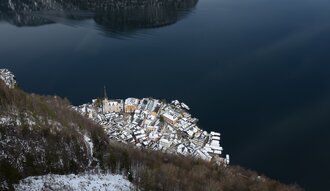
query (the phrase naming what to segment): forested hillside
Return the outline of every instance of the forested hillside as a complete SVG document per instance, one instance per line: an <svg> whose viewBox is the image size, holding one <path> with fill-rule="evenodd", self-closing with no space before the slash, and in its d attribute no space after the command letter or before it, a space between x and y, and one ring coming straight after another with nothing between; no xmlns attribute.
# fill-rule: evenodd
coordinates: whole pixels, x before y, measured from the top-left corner
<svg viewBox="0 0 330 191"><path fill-rule="evenodd" d="M166 191L181 190L211 191L222 190L289 190L301 190L296 186L289 186L259 175L252 171L236 166L221 166L208 162L192 158L166 154L154 151L138 149L109 140L101 127L95 124L71 109L69 101L55 96L43 96L26 93L18 88L9 88L0 79L0 190L14 190L13 184L17 184L21 179L30 176L43 175L51 173L56 174L66 174L83 172L93 169L98 169L98 173L107 173L122 174L135 185L136 190L162 190Z"/></svg>

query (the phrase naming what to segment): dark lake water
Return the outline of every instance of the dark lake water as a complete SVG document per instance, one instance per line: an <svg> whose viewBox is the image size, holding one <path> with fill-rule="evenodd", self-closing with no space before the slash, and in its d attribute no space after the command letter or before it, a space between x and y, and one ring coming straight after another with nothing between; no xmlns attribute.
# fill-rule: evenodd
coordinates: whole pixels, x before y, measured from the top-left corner
<svg viewBox="0 0 330 191"><path fill-rule="evenodd" d="M330 0L149 0L69 0L65 1L55 0L1 0L0 5L0 67L9 69L14 72L21 87L26 91L44 94L56 94L70 99L73 104L82 104L102 95L105 84L110 98L147 97L164 98L168 100L178 99L188 104L192 109L192 113L200 119L200 127L207 130L216 130L222 132L222 145L227 153L231 154L231 162L257 171L278 180L288 183L298 183L308 190L326 190L329 178L330 163Z"/></svg>

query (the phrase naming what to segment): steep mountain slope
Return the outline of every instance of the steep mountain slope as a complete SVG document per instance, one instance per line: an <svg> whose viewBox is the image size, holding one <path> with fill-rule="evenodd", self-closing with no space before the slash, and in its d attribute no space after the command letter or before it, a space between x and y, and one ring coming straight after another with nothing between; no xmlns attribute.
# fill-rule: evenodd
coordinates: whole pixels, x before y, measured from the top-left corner
<svg viewBox="0 0 330 191"><path fill-rule="evenodd" d="M97 169L98 173L94 175L106 178L108 173L121 174L135 185L134 189L143 190L161 190L166 191L179 190L197 191L262 190L301 190L295 186L288 186L259 175L252 171L235 166L223 166L193 158L167 154L161 152L135 148L130 146L110 141L105 134L103 129L71 109L70 103L66 100L55 96L42 96L26 93L16 87L9 87L0 79L0 190L13 190L15 185L22 179L31 176L54 174L68 175L70 181L81 181L81 177L75 180L67 174L85 173L92 169ZM54 178L50 182L42 177L35 177L33 184L45 180L44 186L56 188L59 181L64 177ZM29 189L29 178L24 180L20 186Z"/></svg>
<svg viewBox="0 0 330 191"><path fill-rule="evenodd" d="M61 99L57 97L45 97L27 94L16 88L12 89L8 87L0 80L0 175L0 191L9 185L24 177L49 173L69 173L81 171L86 169L92 164L93 160L91 149L85 137L90 137L92 133L103 130L69 109L67 101Z"/></svg>

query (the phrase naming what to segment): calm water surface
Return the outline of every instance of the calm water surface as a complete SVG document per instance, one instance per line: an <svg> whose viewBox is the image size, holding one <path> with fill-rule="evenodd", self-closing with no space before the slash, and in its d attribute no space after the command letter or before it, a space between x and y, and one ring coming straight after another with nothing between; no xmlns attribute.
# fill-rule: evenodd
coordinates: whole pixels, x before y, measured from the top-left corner
<svg viewBox="0 0 330 191"><path fill-rule="evenodd" d="M102 95L103 85L107 86L111 98L144 97L166 98L168 100L179 99L187 103L192 109L192 113L200 119L200 125L203 129L220 131L225 152L231 154L232 163L241 165L258 171L275 179L289 183L298 183L308 190L326 190L330 169L330 72L330 1L326 0L160 0L112 0L67 0L65 4L58 0L12 0L0 2L0 67L8 68L15 73L21 87L26 91L44 94L56 94L68 98L75 104L81 104Z"/></svg>

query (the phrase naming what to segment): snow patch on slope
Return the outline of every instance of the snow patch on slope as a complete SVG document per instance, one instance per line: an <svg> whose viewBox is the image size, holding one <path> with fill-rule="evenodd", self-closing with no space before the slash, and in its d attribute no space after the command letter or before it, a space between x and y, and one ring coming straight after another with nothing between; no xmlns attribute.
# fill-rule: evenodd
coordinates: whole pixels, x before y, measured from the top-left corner
<svg viewBox="0 0 330 191"><path fill-rule="evenodd" d="M121 175L103 174L88 174L84 174L76 175L72 174L68 175L60 175L50 174L42 176L35 176L26 178L20 181L18 185L15 185L15 190L19 191L23 191L27 190L31 191L50 190L64 190L68 191L79 190L92 191L96 190L101 191L127 191L134 190L133 184L127 180Z"/></svg>
<svg viewBox="0 0 330 191"><path fill-rule="evenodd" d="M1 69L0 67L0 80L3 80L8 87L10 88L14 88L16 84L15 76L7 69Z"/></svg>
<svg viewBox="0 0 330 191"><path fill-rule="evenodd" d="M86 146L89 148L87 148L89 159L89 166L90 166L93 160L93 148L94 148L92 140L86 135L84 135L84 140L86 144Z"/></svg>

